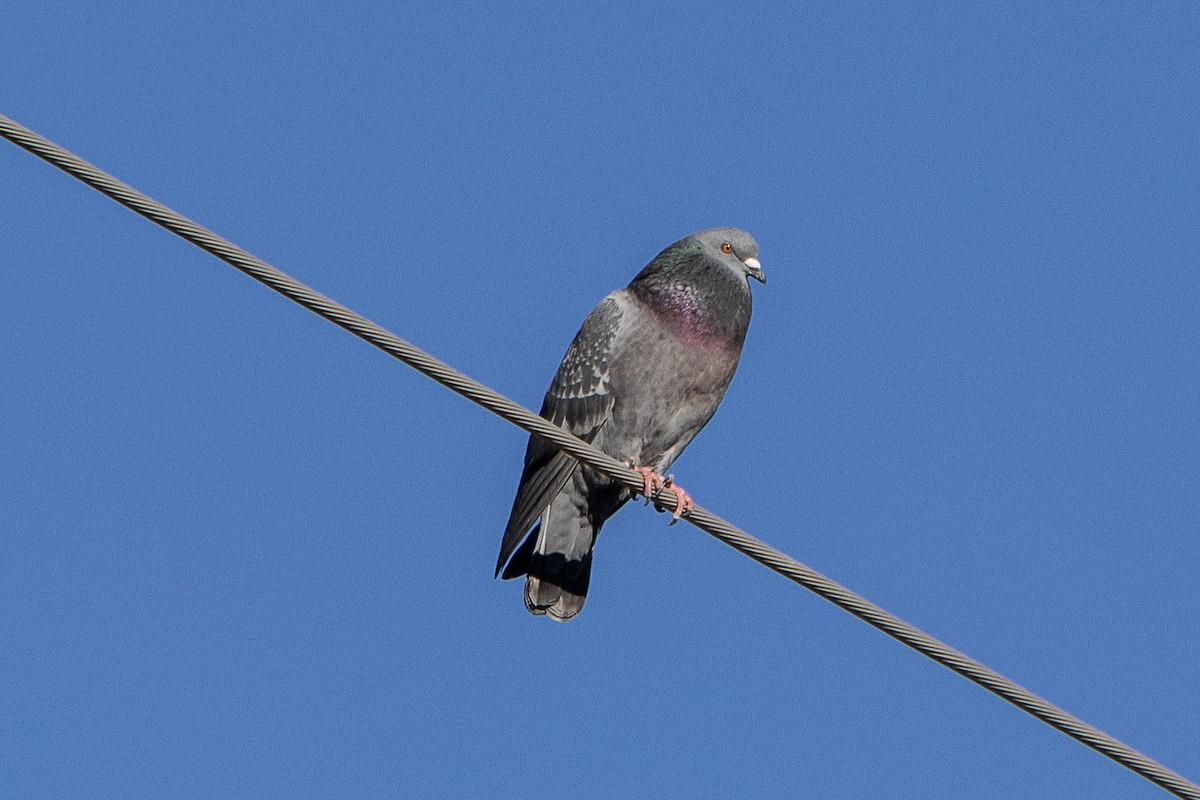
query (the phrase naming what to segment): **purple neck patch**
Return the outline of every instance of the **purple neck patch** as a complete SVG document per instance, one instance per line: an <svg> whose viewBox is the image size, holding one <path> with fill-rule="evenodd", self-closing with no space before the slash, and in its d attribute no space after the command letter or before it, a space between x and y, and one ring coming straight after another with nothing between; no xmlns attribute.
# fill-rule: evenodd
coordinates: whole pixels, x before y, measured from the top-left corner
<svg viewBox="0 0 1200 800"><path fill-rule="evenodd" d="M741 342L736 334L738 323L734 318L724 318L713 309L713 304L699 294L694 286L671 283L659 283L637 287L635 294L655 317L677 336L684 345L709 353L726 352L739 349Z"/></svg>

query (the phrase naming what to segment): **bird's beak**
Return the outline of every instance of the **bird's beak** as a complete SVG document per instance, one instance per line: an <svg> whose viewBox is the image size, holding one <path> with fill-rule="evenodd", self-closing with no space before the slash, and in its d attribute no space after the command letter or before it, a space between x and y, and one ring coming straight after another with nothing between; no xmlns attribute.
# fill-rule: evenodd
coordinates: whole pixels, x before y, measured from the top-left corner
<svg viewBox="0 0 1200 800"><path fill-rule="evenodd" d="M751 257L744 260L744 263L748 270L749 277L753 278L763 284L766 284L766 278L759 261L755 258Z"/></svg>

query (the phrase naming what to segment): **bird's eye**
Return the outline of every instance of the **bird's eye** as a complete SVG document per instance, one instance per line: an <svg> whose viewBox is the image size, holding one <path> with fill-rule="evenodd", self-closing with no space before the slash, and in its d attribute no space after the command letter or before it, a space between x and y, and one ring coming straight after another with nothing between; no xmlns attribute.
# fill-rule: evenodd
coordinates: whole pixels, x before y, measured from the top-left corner
<svg viewBox="0 0 1200 800"><path fill-rule="evenodd" d="M730 242L726 242L721 245L721 249L724 253L729 254L733 253L733 248Z"/></svg>

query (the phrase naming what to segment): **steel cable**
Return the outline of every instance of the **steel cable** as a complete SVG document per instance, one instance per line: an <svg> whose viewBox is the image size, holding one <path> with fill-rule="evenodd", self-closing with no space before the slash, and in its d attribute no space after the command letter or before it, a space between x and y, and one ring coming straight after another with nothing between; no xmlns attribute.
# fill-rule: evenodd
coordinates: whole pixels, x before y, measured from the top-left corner
<svg viewBox="0 0 1200 800"><path fill-rule="evenodd" d="M247 274L281 294L378 347L427 376L529 432L545 438L580 461L641 493L644 478L631 468L397 336L119 180L0 113L0 135ZM752 559L795 582L905 644L1181 798L1200 800L1200 786L1160 763L1058 707L825 576L697 505L684 519ZM655 495L656 503L673 508L677 497L666 487Z"/></svg>

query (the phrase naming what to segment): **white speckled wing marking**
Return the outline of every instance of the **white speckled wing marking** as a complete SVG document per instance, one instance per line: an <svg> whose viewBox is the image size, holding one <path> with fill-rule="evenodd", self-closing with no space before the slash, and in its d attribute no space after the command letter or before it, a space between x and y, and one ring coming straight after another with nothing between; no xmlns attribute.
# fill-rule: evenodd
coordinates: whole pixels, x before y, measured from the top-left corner
<svg viewBox="0 0 1200 800"><path fill-rule="evenodd" d="M595 396L603 397L609 394L608 383L609 363L622 315L620 303L614 295L609 295L589 315L568 350L547 393L547 397L559 401L583 400Z"/></svg>

